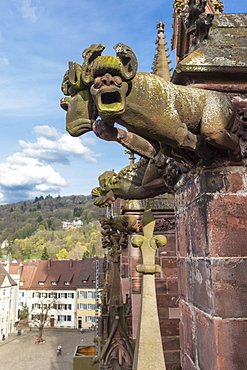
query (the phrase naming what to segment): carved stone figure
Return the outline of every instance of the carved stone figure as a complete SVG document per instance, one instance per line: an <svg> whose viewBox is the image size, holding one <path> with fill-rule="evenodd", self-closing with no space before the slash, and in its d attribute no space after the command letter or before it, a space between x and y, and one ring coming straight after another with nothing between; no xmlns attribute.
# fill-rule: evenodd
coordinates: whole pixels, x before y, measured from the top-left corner
<svg viewBox="0 0 247 370"><path fill-rule="evenodd" d="M116 140L126 147L133 150L146 158L153 158L160 150L163 154L194 165L198 160L198 156L205 161L215 158L216 154L214 148L224 149L224 156L229 152L231 159L240 160L240 149L238 139L236 135L235 114L233 106L229 98L222 93L175 85L151 73L137 73L137 60L134 53L130 47L120 43L114 47L117 57L100 55L105 47L101 44L92 46L83 52L84 62L82 66L76 63L70 62L69 68L64 77L62 88L65 95L71 95L61 100L61 105L67 112L66 123L68 132L75 137L92 130L100 137L106 140ZM129 132L114 127L114 122L124 126ZM99 115L103 121L95 121Z"/></svg>
<svg viewBox="0 0 247 370"><path fill-rule="evenodd" d="M92 191L92 195L97 198L94 203L100 207L110 206L117 198L130 199L141 199L153 197L166 192L172 193L177 182L182 174L186 172L186 169L180 164L174 160L160 153L153 159L148 159L142 158L137 163L125 167L117 174L113 171L105 171L99 178L99 187L94 188Z"/></svg>

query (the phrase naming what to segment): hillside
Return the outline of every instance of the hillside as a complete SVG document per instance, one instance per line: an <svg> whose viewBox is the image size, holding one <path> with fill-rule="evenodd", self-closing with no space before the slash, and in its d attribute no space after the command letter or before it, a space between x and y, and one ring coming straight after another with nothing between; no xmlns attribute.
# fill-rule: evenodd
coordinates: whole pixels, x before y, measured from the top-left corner
<svg viewBox="0 0 247 370"><path fill-rule="evenodd" d="M32 201L29 200L7 205L0 205L0 243L7 239L9 243L7 248L13 258L31 259L32 258L41 258L45 248L50 258L82 258L83 255L88 256L96 254L102 255L100 227L98 220L100 216L105 214L105 210L94 206L91 196L72 196L58 197L54 198L49 195L44 198L42 197L36 198ZM62 230L62 221L73 221L75 218L83 221L83 226L75 229ZM65 251L61 252L64 248Z"/></svg>

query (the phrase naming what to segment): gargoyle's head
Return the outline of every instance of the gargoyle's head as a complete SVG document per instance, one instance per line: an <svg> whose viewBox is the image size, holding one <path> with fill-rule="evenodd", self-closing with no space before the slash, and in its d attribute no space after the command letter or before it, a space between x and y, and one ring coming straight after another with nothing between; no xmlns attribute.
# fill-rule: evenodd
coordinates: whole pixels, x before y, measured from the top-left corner
<svg viewBox="0 0 247 370"><path fill-rule="evenodd" d="M62 98L60 103L61 107L67 111L66 120L66 127L69 133L73 136L78 136L92 130L92 123L99 115L106 121L114 121L115 117L121 115L125 110L125 98L129 88L129 81L134 78L137 70L137 60L131 48L119 42L114 48L117 56L101 56L105 46L101 44L93 44L82 53L84 60L83 65L73 62L69 62L69 70L65 73L62 85L62 91L67 97Z"/></svg>
<svg viewBox="0 0 247 370"><path fill-rule="evenodd" d="M106 121L114 121L114 118L124 113L125 109L125 103L126 95L129 89L129 81L134 78L137 71L137 60L131 48L119 42L114 48L116 52L117 57L109 56L100 56L96 58L92 64L91 69L92 84L90 91L97 108L99 115Z"/></svg>
<svg viewBox="0 0 247 370"><path fill-rule="evenodd" d="M60 104L63 109L67 111L66 118L66 130L73 136L79 136L87 132L92 130L92 123L98 116L97 110L90 93L90 85L92 84L91 73L91 66L94 60L101 54L105 47L103 44L94 44L83 52L84 62L82 65L74 62L69 62L69 70L65 73L61 87L62 91L66 97L64 97L60 100Z"/></svg>

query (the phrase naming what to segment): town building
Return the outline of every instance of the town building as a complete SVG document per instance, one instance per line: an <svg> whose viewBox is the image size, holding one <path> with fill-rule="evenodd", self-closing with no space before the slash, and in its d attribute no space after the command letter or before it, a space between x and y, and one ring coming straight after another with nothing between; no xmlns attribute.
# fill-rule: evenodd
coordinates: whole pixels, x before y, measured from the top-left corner
<svg viewBox="0 0 247 370"><path fill-rule="evenodd" d="M15 330L15 323L17 319L17 299L18 295L17 291L18 287L17 284L10 275L4 268L0 263L0 332L1 338L6 337Z"/></svg>
<svg viewBox="0 0 247 370"><path fill-rule="evenodd" d="M97 324L98 316L98 302L102 284L103 278L103 259L88 258L83 262L87 261L83 265L77 286L77 311L76 315L77 319L77 328L88 328L93 327Z"/></svg>

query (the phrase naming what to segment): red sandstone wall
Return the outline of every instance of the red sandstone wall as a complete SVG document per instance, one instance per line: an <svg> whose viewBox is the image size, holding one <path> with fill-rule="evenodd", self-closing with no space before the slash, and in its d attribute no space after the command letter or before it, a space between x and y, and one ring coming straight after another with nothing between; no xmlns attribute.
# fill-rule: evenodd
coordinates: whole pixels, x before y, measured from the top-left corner
<svg viewBox="0 0 247 370"><path fill-rule="evenodd" d="M209 171L196 175L176 195L176 207L178 254L179 288L181 316L180 332L182 353L181 360L183 369L188 370L194 369L201 370L246 370L247 358L246 344L247 340L247 219L246 175L243 167L232 167L228 169Z"/></svg>

